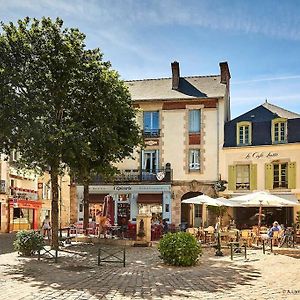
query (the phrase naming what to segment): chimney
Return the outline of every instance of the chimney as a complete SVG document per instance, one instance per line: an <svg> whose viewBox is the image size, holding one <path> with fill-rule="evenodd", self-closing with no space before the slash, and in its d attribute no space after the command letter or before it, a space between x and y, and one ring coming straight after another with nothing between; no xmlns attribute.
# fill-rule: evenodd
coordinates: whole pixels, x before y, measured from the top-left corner
<svg viewBox="0 0 300 300"><path fill-rule="evenodd" d="M229 84L229 82L231 77L229 69L228 64L227 62L220 62L219 64L220 68L221 78L221 83L225 84Z"/></svg>
<svg viewBox="0 0 300 300"><path fill-rule="evenodd" d="M176 61L175 61L171 63L172 73L172 89L174 90L178 90L179 88L180 73L179 68L179 63Z"/></svg>

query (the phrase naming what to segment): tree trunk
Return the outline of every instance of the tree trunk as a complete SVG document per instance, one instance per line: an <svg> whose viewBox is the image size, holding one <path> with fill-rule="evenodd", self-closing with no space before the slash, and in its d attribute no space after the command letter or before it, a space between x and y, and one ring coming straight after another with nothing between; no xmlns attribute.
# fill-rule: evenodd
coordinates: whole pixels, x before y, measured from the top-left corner
<svg viewBox="0 0 300 300"><path fill-rule="evenodd" d="M52 246L54 249L58 249L58 212L59 214L58 207L58 172L56 169L52 169L50 173L51 177L52 200L51 211L51 216L52 236Z"/></svg>
<svg viewBox="0 0 300 300"><path fill-rule="evenodd" d="M83 199L84 207L84 215L83 224L84 234L88 235L87 234L87 230L89 223L89 183L88 181L84 181L84 195Z"/></svg>

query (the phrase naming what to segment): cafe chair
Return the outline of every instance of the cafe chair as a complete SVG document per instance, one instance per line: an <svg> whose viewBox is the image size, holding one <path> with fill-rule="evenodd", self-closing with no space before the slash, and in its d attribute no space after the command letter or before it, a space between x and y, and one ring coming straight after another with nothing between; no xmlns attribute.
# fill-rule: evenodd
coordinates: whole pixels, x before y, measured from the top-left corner
<svg viewBox="0 0 300 300"><path fill-rule="evenodd" d="M241 233L240 237L240 241L242 244L246 244L249 247L251 247L253 242L251 230L242 230Z"/></svg>

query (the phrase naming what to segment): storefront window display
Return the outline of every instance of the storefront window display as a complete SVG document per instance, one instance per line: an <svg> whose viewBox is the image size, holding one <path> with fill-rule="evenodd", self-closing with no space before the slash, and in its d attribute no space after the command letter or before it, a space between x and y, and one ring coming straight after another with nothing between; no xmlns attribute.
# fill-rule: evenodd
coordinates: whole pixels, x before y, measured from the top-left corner
<svg viewBox="0 0 300 300"><path fill-rule="evenodd" d="M117 217L118 221L118 225L122 225L121 226L128 224L128 222L130 218L130 205L129 194L120 194L119 196Z"/></svg>
<svg viewBox="0 0 300 300"><path fill-rule="evenodd" d="M94 221L95 223L97 216L102 214L103 209L103 205L98 203L94 204L90 204L89 207L89 217L90 221Z"/></svg>
<svg viewBox="0 0 300 300"><path fill-rule="evenodd" d="M14 208L13 211L13 230L24 230L33 229L34 227L34 211L33 209L21 208Z"/></svg>
<svg viewBox="0 0 300 300"><path fill-rule="evenodd" d="M139 214L143 214L152 215L152 222L156 221L157 219L158 221L162 220L162 205L160 204L149 204L139 203L138 206L138 210Z"/></svg>

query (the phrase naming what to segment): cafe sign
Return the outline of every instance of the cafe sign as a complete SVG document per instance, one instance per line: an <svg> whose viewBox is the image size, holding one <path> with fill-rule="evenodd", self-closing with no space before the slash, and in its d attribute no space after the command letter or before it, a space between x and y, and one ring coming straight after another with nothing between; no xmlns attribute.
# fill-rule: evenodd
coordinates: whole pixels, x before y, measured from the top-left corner
<svg viewBox="0 0 300 300"><path fill-rule="evenodd" d="M259 152L251 152L247 153L244 157L244 159L250 160L253 159L260 160L267 159L271 159L278 158L279 154L278 153L269 151L270 152L261 152L257 151Z"/></svg>

